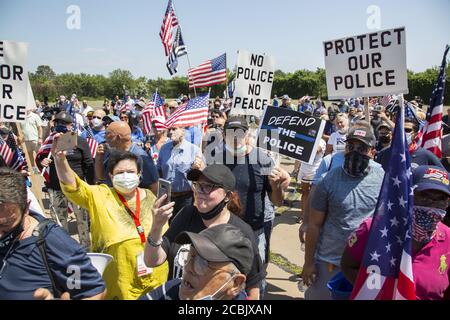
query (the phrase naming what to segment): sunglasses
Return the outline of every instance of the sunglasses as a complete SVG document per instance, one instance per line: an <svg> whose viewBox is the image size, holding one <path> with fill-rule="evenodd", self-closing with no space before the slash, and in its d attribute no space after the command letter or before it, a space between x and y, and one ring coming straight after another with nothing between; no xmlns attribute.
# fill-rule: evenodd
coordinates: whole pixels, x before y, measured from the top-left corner
<svg viewBox="0 0 450 320"><path fill-rule="evenodd" d="M96 119L100 119L101 121L102 118L98 116L93 116L90 118Z"/></svg>
<svg viewBox="0 0 450 320"><path fill-rule="evenodd" d="M208 194L212 192L214 190L220 187L220 186L215 184L205 183L193 182L193 189L198 193L204 194Z"/></svg>

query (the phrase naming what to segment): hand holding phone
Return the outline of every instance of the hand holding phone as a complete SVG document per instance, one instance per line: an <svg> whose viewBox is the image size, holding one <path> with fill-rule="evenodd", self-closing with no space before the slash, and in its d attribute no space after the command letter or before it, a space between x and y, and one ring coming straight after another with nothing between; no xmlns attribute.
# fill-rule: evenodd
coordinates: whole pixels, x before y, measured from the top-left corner
<svg viewBox="0 0 450 320"><path fill-rule="evenodd" d="M164 205L171 202L171 182L163 179L159 179L158 182L157 198L159 199L160 198L165 194L167 194L167 198L165 200L163 204Z"/></svg>
<svg viewBox="0 0 450 320"><path fill-rule="evenodd" d="M77 136L76 132L66 132L66 133L58 137L56 149L57 152L64 151L73 150L77 145Z"/></svg>

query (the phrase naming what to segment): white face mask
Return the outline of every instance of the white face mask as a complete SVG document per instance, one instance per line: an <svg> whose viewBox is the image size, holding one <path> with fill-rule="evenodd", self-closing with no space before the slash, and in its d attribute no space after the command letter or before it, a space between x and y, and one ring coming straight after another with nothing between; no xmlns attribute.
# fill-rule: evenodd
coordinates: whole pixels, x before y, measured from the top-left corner
<svg viewBox="0 0 450 320"><path fill-rule="evenodd" d="M103 121L101 119L95 118L92 121L93 127L95 128L99 128L103 126Z"/></svg>
<svg viewBox="0 0 450 320"><path fill-rule="evenodd" d="M246 150L247 152L247 147L244 145L243 145L236 150L235 149L230 147L226 144L225 145L226 150L232 154L233 155L237 156L241 156L245 155Z"/></svg>
<svg viewBox="0 0 450 320"><path fill-rule="evenodd" d="M223 296L223 294L220 296L216 297L217 294L230 282L236 277L236 275L232 275L232 277L221 286L215 293L208 295L205 296L197 299L195 300L217 300Z"/></svg>
<svg viewBox="0 0 450 320"><path fill-rule="evenodd" d="M112 181L114 189L118 191L120 193L129 193L136 189L140 183L140 179L138 175L134 173L129 173L125 172L125 173L118 174L113 177Z"/></svg>

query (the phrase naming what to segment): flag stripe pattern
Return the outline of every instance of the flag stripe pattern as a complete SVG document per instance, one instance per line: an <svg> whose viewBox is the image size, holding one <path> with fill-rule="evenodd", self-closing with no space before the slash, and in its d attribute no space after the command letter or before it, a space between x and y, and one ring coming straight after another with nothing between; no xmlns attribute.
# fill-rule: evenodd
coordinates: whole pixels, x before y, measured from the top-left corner
<svg viewBox="0 0 450 320"><path fill-rule="evenodd" d="M89 126L85 126L86 134L86 139L89 145L90 150L93 158L95 158L98 147L98 142L95 140L94 135L91 128Z"/></svg>
<svg viewBox="0 0 450 320"><path fill-rule="evenodd" d="M209 97L209 93L202 95L195 98L191 99L186 103L178 107L165 123L165 126L168 128L175 127L173 126L182 127L193 126L199 124L207 122L208 112Z"/></svg>
<svg viewBox="0 0 450 320"><path fill-rule="evenodd" d="M159 35L162 41L166 57L170 54L172 50L173 40L173 27L177 26L178 22L177 18L173 9L172 0L169 0Z"/></svg>
<svg viewBox="0 0 450 320"><path fill-rule="evenodd" d="M404 123L405 115L403 106L399 111L399 115L396 122L389 168L385 175L378 200L361 266L350 299L365 300L415 300L416 296L412 268L412 242L411 235L413 199L412 176L409 151L404 132ZM379 286L373 284L377 282Z"/></svg>
<svg viewBox="0 0 450 320"><path fill-rule="evenodd" d="M386 108L389 104L390 105L393 100L393 99L392 95L385 95L387 96L383 96L380 101L381 105L382 105Z"/></svg>
<svg viewBox="0 0 450 320"><path fill-rule="evenodd" d="M51 150L53 143L54 135L57 133L53 133L49 136L48 136L38 151L37 155L36 153L35 161L38 166L38 167L42 167L40 163L43 159L47 158ZM44 180L48 183L49 183L50 179L49 174L49 168L42 168Z"/></svg>
<svg viewBox="0 0 450 320"><path fill-rule="evenodd" d="M21 150L18 147L14 135L11 130L8 134L8 137L6 142L8 145L11 151L13 156L11 162L10 167L15 170L19 171L26 170L27 168L27 164L25 159L22 154Z"/></svg>
<svg viewBox="0 0 450 320"><path fill-rule="evenodd" d="M214 59L209 60L194 68L188 70L189 84L189 88L195 88L208 87L213 85L222 83L226 82L226 53Z"/></svg>
<svg viewBox="0 0 450 320"><path fill-rule="evenodd" d="M5 141L0 137L0 155L3 159L7 166L10 167L11 163L13 159L13 153L11 149Z"/></svg>
<svg viewBox="0 0 450 320"><path fill-rule="evenodd" d="M426 122L419 134L421 138L421 146L435 154L438 158L442 158L442 148L441 144L442 136L442 126L443 108L445 85L445 78L446 74L445 70L446 66L446 57L450 48L447 44L443 57L437 82L431 96L426 118Z"/></svg>
<svg viewBox="0 0 450 320"><path fill-rule="evenodd" d="M157 130L162 130L167 128L164 125L167 118L166 108L165 110L164 105L164 99L157 93L153 93L152 101L148 104L146 108L142 113L144 132L146 134L150 134L152 127L152 122L154 123Z"/></svg>

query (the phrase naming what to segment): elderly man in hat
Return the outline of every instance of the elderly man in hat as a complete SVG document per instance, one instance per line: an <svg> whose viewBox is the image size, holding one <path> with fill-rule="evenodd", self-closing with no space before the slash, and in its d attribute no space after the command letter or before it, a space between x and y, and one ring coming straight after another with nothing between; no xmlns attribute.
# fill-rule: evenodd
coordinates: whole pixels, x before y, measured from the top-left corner
<svg viewBox="0 0 450 320"><path fill-rule="evenodd" d="M60 223L62 227L68 231L68 201L61 190L60 185L55 166L51 158L46 157L47 153L37 153L36 162L39 168L49 168L49 181L45 183L49 193L50 199L50 212L52 219ZM76 148L67 151L67 158L69 165L76 174L83 180L90 184L95 184L94 161L87 141L78 135ZM77 222L78 232L80 244L86 248L90 248L90 241L88 221L88 216L85 210L75 205L72 206ZM62 111L55 116L54 123L54 132L63 133L73 131L73 120L69 113Z"/></svg>
<svg viewBox="0 0 450 320"><path fill-rule="evenodd" d="M174 240L180 244L190 244L190 251L184 258L184 270L182 278L174 279L167 282L160 287L141 297L140 300L246 300L245 285L246 277L251 270L254 254L251 242L237 227L229 224L221 224L206 229L197 234L190 232L183 232Z"/></svg>
<svg viewBox="0 0 450 320"><path fill-rule="evenodd" d="M280 106L278 107L282 108L291 109L292 111L292 107L290 105L290 100L289 96L285 94L285 95L282 96L282 102Z"/></svg>

